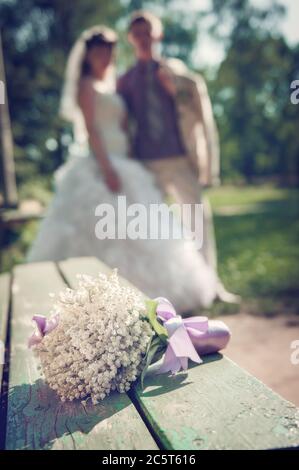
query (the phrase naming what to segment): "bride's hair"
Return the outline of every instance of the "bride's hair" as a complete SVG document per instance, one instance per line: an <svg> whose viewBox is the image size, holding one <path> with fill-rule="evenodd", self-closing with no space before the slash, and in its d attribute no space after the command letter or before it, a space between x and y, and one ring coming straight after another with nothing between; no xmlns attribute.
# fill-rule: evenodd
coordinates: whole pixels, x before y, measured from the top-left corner
<svg viewBox="0 0 299 470"><path fill-rule="evenodd" d="M80 36L72 48L68 58L65 73L65 79L61 98L59 114L64 119L71 122L74 128L74 136L76 141L81 142L86 141L86 130L83 117L78 102L78 95L80 83L82 76L90 75L90 67L86 59L88 50L95 46L104 45L111 48L115 46L118 38L116 33L111 29L105 26L94 26L84 31ZM115 88L115 74L112 64L105 77L105 81L110 88Z"/></svg>
<svg viewBox="0 0 299 470"><path fill-rule="evenodd" d="M85 55L82 62L81 72L81 76L90 75L91 72L90 65L87 60L87 52L94 47L104 46L112 50L115 46L117 41L117 37L113 30L106 28L104 32L103 27L100 28L102 29L98 32L92 30L90 33L90 37L87 36L85 40Z"/></svg>

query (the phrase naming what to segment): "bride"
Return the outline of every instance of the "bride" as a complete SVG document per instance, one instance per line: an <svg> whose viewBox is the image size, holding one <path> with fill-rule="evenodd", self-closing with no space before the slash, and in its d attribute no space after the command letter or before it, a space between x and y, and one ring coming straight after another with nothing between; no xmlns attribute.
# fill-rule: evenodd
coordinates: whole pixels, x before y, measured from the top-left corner
<svg viewBox="0 0 299 470"><path fill-rule="evenodd" d="M69 56L61 105L61 115L73 123L75 140L71 147L69 159L55 174L56 192L27 258L28 262L51 260L56 261L75 256L96 256L111 267L117 267L120 273L150 297L164 296L168 298L180 312L210 305L216 296L217 277L215 273L205 262L193 241L181 239L158 240L146 239L98 239L95 234L95 226L97 221L95 209L101 203L109 204L116 209L119 194L126 196L127 204L142 203L147 206L151 203L163 203L163 196L155 183L154 175L137 161L129 157L128 139L126 129L126 110L120 96L116 94L113 63L115 46L117 39L116 34L111 29L101 26L97 26L85 31L76 42Z"/></svg>

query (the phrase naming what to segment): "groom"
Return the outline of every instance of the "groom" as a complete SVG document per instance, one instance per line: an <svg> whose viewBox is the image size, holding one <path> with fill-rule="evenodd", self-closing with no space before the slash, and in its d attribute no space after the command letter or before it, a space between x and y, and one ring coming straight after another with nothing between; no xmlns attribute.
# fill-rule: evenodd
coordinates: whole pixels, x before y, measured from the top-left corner
<svg viewBox="0 0 299 470"><path fill-rule="evenodd" d="M217 271L217 257L211 211L207 202L202 197L202 188L219 183L219 156L218 135L206 86L202 77L191 73L178 59L163 59L155 53L155 47L162 38L163 28L160 19L147 11L137 11L132 15L127 36L134 49L137 60L136 64L118 80L118 91L125 100L130 115L135 125L135 133L133 145L134 156L144 163L155 175L160 189L167 195L180 204L204 203L203 245L201 251L207 263ZM226 291L219 280L218 296L221 300L233 302L236 298Z"/></svg>

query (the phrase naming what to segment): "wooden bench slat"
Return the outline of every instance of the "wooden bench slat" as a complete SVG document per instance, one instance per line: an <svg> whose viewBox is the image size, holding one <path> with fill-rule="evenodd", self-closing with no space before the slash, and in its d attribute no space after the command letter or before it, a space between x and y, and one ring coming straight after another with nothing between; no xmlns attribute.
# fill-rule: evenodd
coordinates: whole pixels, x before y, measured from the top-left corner
<svg viewBox="0 0 299 470"><path fill-rule="evenodd" d="M132 389L132 399L138 403L151 425L154 432L166 449L199 449L269 449L299 446L299 414L295 406L283 399L263 384L231 361L220 354L205 356L203 364L190 368L187 375L181 372L175 377L155 374L153 370L145 380L145 389L142 391L139 385Z"/></svg>
<svg viewBox="0 0 299 470"><path fill-rule="evenodd" d="M12 313L11 349L6 443L6 449L156 449L157 447L131 401L126 394L114 394L95 407L90 404L85 406L79 402L62 403L41 378L37 360L27 347L27 342L32 330L32 324L31 319L34 314L47 314L52 303L52 299L47 295L51 292L57 293L66 285L54 263L36 263L16 267L14 271Z"/></svg>
<svg viewBox="0 0 299 470"><path fill-rule="evenodd" d="M2 359L4 359L4 351L7 333L8 317L9 312L10 292L10 275L5 273L0 275L0 390L1 392L3 375L4 364L2 364Z"/></svg>
<svg viewBox="0 0 299 470"><path fill-rule="evenodd" d="M295 445L299 446L299 413L295 406L283 399L259 381L228 359L219 354L211 356L205 356L204 364L190 368L187 374L181 373L173 377L151 373L146 379L144 392L137 386L132 388L130 395L138 407L142 410L150 428L161 446L167 449L256 449L282 448ZM107 271L107 267L95 259L91 260L87 258L79 260L69 260L63 263L65 273L72 278L77 273L95 275L100 271Z"/></svg>

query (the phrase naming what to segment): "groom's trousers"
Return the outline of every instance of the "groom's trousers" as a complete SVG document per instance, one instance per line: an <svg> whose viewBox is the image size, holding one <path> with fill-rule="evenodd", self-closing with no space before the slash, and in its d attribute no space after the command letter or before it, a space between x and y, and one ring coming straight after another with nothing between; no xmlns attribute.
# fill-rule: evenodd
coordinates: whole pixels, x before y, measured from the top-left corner
<svg viewBox="0 0 299 470"><path fill-rule="evenodd" d="M163 159L153 160L147 160L146 165L155 175L159 187L163 193L171 198L173 202L180 204L203 204L203 242L201 251L207 263L217 271L217 259L215 238L212 213L208 200L202 197L202 191L200 186L194 169L189 159L185 156L169 157Z"/></svg>

